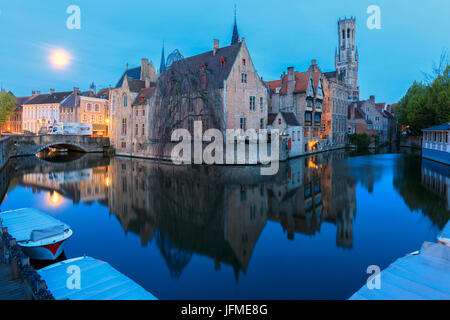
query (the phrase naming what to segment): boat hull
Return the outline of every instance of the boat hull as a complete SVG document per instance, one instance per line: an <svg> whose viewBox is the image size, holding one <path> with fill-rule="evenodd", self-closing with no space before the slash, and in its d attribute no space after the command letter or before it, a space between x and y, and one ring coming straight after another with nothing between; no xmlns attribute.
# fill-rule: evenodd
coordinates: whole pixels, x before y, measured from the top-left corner
<svg viewBox="0 0 450 320"><path fill-rule="evenodd" d="M60 256L64 249L64 245L67 240L63 240L49 245L32 247L28 246L27 247L21 246L23 252L27 255L32 259L41 260L54 260Z"/></svg>
<svg viewBox="0 0 450 320"><path fill-rule="evenodd" d="M39 260L55 260L61 255L64 250L64 246L66 241L72 234L72 230L68 229L62 234L52 237L34 242L30 241L26 243L18 243L24 253L32 259Z"/></svg>

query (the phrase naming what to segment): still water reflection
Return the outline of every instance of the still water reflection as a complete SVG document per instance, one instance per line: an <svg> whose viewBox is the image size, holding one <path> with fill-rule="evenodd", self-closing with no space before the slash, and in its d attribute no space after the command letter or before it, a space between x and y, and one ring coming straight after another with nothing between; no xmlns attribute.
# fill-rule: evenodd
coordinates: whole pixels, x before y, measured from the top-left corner
<svg viewBox="0 0 450 320"><path fill-rule="evenodd" d="M4 194L1 210L30 206L44 211L71 225L75 235L67 242L65 253L68 258L85 254L107 261L161 299L260 299L346 299L366 281L366 268L374 263L384 269L397 258L420 248L423 241L433 241L450 216L449 169L411 154L385 154L350 157L343 151L336 151L282 163L278 174L274 177L260 176L258 167L218 167L202 166L186 167L125 158L108 159L98 155L87 155L48 161L32 157L13 161L2 171L0 179Z"/></svg>

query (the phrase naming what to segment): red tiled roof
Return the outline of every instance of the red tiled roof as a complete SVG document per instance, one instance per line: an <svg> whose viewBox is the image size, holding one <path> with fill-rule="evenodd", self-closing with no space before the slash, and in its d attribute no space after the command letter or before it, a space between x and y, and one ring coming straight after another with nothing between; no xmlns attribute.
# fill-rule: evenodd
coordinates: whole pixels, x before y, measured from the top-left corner
<svg viewBox="0 0 450 320"><path fill-rule="evenodd" d="M309 71L299 72L295 71L295 82L296 80L294 93L299 93L306 92L308 85L311 73L312 71L313 75L313 79L314 89L317 89L321 73L321 71L319 70L307 70ZM282 83L282 87L280 91L281 93L286 94L287 92L287 74L283 79Z"/></svg>
<svg viewBox="0 0 450 320"><path fill-rule="evenodd" d="M151 97L155 89L155 87L146 87L148 88L143 88L136 97L133 103L133 105L135 105L146 104L147 100Z"/></svg>
<svg viewBox="0 0 450 320"><path fill-rule="evenodd" d="M271 93L276 93L276 88L280 88L282 83L282 80L276 80L272 81L269 81L268 80L267 85Z"/></svg>

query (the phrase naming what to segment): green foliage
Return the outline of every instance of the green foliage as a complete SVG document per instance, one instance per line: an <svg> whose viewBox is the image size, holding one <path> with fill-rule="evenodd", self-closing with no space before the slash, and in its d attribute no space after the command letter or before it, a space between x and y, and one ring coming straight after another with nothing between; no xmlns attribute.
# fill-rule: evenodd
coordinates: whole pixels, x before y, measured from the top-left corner
<svg viewBox="0 0 450 320"><path fill-rule="evenodd" d="M400 102L395 111L398 117L399 124L405 126L409 126L410 132L414 135L421 135L421 130L425 128L444 123L450 122L450 67L448 64L446 68L442 73L437 75L435 79L429 84L414 82Z"/></svg>
<svg viewBox="0 0 450 320"><path fill-rule="evenodd" d="M14 110L16 106L16 102L14 96L10 93L5 92L4 90L0 92L0 127L1 127L12 117L13 113Z"/></svg>
<svg viewBox="0 0 450 320"><path fill-rule="evenodd" d="M358 133L354 133L349 136L349 140L352 144L356 145L358 150L367 150L371 142L371 138L367 133L359 134Z"/></svg>

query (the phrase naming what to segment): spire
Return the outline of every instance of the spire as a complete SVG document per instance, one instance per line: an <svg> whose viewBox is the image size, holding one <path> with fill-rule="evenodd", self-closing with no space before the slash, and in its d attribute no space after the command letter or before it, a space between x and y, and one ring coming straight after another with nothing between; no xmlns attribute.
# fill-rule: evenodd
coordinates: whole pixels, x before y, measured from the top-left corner
<svg viewBox="0 0 450 320"><path fill-rule="evenodd" d="M161 60L159 72L161 74L164 70L166 66L165 65L164 45L164 40L163 43L161 56Z"/></svg>
<svg viewBox="0 0 450 320"><path fill-rule="evenodd" d="M233 32L232 36L231 45L235 44L239 42L239 35L237 27L236 14L236 4L234 7L234 23Z"/></svg>

